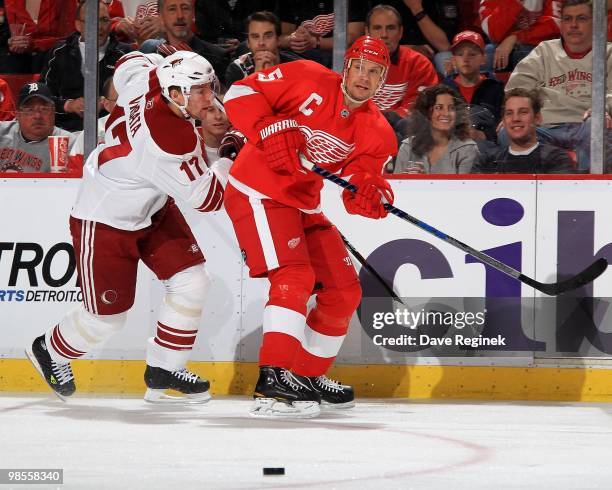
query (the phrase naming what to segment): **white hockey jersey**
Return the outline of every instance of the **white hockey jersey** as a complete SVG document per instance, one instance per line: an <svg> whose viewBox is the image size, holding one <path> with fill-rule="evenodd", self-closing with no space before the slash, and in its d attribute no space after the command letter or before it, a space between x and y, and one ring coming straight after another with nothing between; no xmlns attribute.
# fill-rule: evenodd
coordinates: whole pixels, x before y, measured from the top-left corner
<svg viewBox="0 0 612 490"><path fill-rule="evenodd" d="M204 144L192 120L185 120L172 112L163 98L155 70L162 59L159 55L148 55L133 51L119 60L114 76L114 83L119 96L116 107L107 122L104 142L93 151L85 164L82 183L71 214L76 218L100 222L119 229L131 231L145 228L151 224L151 217L164 206L169 196L186 202L199 211L216 211L222 206L223 190L231 163L229 159L220 159L208 168L203 155Z"/></svg>

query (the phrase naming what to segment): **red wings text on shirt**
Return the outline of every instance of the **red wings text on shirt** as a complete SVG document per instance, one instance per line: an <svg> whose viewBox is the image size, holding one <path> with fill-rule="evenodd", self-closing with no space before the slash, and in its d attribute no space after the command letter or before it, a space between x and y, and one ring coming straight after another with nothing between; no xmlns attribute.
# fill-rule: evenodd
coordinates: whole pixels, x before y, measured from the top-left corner
<svg viewBox="0 0 612 490"><path fill-rule="evenodd" d="M438 83L438 76L431 62L423 55L405 46L398 46L398 52L397 63L392 63L385 83L375 95L373 99L376 105L383 111L393 111L402 117L407 116L411 105L421 90Z"/></svg>

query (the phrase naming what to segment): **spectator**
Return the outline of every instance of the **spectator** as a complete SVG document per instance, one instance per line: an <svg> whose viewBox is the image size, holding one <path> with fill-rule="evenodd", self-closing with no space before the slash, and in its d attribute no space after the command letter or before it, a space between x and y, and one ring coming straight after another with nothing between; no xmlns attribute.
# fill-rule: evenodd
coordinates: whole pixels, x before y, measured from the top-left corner
<svg viewBox="0 0 612 490"><path fill-rule="evenodd" d="M516 88L507 92L504 98L503 123L506 129L509 142L509 147L481 154L480 162L472 168L472 173L575 173L575 163L566 151L554 146L537 142L536 129L542 120L541 109L541 100L536 92L520 88Z"/></svg>
<svg viewBox="0 0 612 490"><path fill-rule="evenodd" d="M465 104L456 91L444 85L438 85L424 90L418 95L409 118L409 137L402 142L396 159L394 173L464 174L470 172L472 165L478 161L479 154L476 143L468 137L470 125Z"/></svg>
<svg viewBox="0 0 612 490"><path fill-rule="evenodd" d="M108 120L117 102L118 95L114 86L112 77L109 77L104 84L102 94L100 101L101 106L107 114L99 118L97 126L98 132L98 143L102 143L104 140L106 123ZM71 163L71 168L82 168L83 164L84 148L84 131L81 131L75 134L75 142L70 151Z"/></svg>
<svg viewBox="0 0 612 490"><path fill-rule="evenodd" d="M9 121L15 119L15 104L12 93L8 84L6 81L0 78L0 121Z"/></svg>
<svg viewBox="0 0 612 490"><path fill-rule="evenodd" d="M110 0L109 7L109 14L112 19L111 26L111 30L117 37L120 41L131 43L142 44L145 40L157 38L163 34L163 28L161 20L158 14L158 9L157 0Z"/></svg>
<svg viewBox="0 0 612 490"><path fill-rule="evenodd" d="M65 39L72 32L74 15L77 7L77 0L43 0L31 2L26 0L5 0L4 4L6 17L10 28L10 36L8 43L9 56L3 58L2 72L15 73L40 73L44 61L46 52L59 42Z"/></svg>
<svg viewBox="0 0 612 490"><path fill-rule="evenodd" d="M210 166L220 158L219 151L223 137L228 131L230 124L222 104L216 99L214 104L209 107L206 112L205 117L201 122L201 126L200 131L205 144L205 155L206 163Z"/></svg>
<svg viewBox="0 0 612 490"><path fill-rule="evenodd" d="M451 57L450 48L450 41L458 31L459 18L458 13L458 0L387 0L386 3L396 8L400 13L404 21L404 33L400 44L407 44L413 49L423 54L433 61L436 69L439 73L444 73L444 61Z"/></svg>
<svg viewBox="0 0 612 490"><path fill-rule="evenodd" d="M366 35L381 39L385 42L390 54L391 64L384 84L377 92L373 99L375 104L379 107L395 131L399 142L405 138L405 119L411 105L420 91L427 87L438 83L438 76L433 66L427 57L405 46L398 46L403 33L401 16L395 8L388 5L377 5L366 15Z"/></svg>
<svg viewBox="0 0 612 490"><path fill-rule="evenodd" d="M519 87L530 89L541 88L543 97L542 124L537 130L539 141L575 151L579 171L588 171L590 167L590 111L592 103L592 4L591 0L564 0L561 15L561 39L543 41L526 57L517 65L506 85L506 91ZM612 44L607 44L607 127L612 126L612 120L609 115L612 104ZM503 129L499 136L502 141L506 138Z"/></svg>
<svg viewBox="0 0 612 490"><path fill-rule="evenodd" d="M481 0L480 15L483 30L493 43L497 44L494 54L493 65L494 70L513 69L519 61L525 57L536 45L545 40L559 38L559 24L560 0Z"/></svg>
<svg viewBox="0 0 612 490"><path fill-rule="evenodd" d="M457 76L448 76L441 82L457 91L466 102L471 123L470 137L476 141L481 151L490 145L486 142L494 144L497 140L497 128L501 115L501 108L504 92L504 85L490 73L481 73L481 68L486 59L484 39L477 33L473 31L464 31L454 36L451 50L453 55L452 62L458 72Z"/></svg>
<svg viewBox="0 0 612 490"><path fill-rule="evenodd" d="M18 109L15 121L9 121L0 122L0 172L50 172L50 165L48 136L70 136L69 148L73 145L75 136L55 126L55 110L51 92L47 86L41 83L30 83L23 86L18 97Z"/></svg>
<svg viewBox="0 0 612 490"><path fill-rule="evenodd" d="M334 0L284 0L280 5L280 15L282 30L280 45L282 49L289 49L303 57L316 61L328 67L332 64L333 33L334 27ZM353 0L349 2L347 33L347 47L351 45L358 37L364 34L364 21L367 11L367 0Z"/></svg>
<svg viewBox="0 0 612 490"><path fill-rule="evenodd" d="M252 73L260 71L265 68L287 62L302 59L291 51L279 50L279 40L281 32L281 27L279 19L273 12L261 11L251 15L246 19L247 45L250 51L240 56L229 65L226 71L225 82L228 87L236 81L244 78Z"/></svg>
<svg viewBox="0 0 612 490"><path fill-rule="evenodd" d="M41 77L41 82L46 83L53 94L56 105L57 117L57 126L70 131L77 131L83 129L83 114L85 102L83 97L84 91L83 65L85 50L85 44L83 39L85 24L85 3L81 3L77 9L75 22L76 30L66 41L59 44L49 53ZM99 7L98 55L99 63L99 90L102 94L104 82L113 75L116 61L132 49L129 45L118 42L110 32L110 20L107 7L104 2L100 2Z"/></svg>
<svg viewBox="0 0 612 490"><path fill-rule="evenodd" d="M232 55L239 43L246 40L244 28L244 21L251 13L261 11L268 11L278 14L277 0L195 0L195 22L198 34L204 40L227 48Z"/></svg>
<svg viewBox="0 0 612 490"><path fill-rule="evenodd" d="M222 80L229 61L226 50L201 39L194 34L192 29L194 22L194 12L191 0L159 0L158 5L160 16L165 34L165 38L151 39L143 43L140 49L143 53L153 53L161 44L168 44L175 48L194 51L202 56L211 63L217 76Z"/></svg>

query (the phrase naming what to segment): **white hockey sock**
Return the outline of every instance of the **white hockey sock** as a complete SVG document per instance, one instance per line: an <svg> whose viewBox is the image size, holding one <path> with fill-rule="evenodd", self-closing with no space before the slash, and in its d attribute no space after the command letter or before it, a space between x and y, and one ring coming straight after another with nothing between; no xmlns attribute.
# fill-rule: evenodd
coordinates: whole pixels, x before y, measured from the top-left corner
<svg viewBox="0 0 612 490"><path fill-rule="evenodd" d="M203 306L210 280L203 265L198 265L176 274L164 283L166 293L160 311L157 326L156 336L148 339L146 361L148 365L172 371L184 368L190 355L198 332Z"/></svg>
<svg viewBox="0 0 612 490"><path fill-rule="evenodd" d="M65 363L82 356L107 339L123 327L127 316L126 312L114 315L94 315L85 310L83 306L79 306L68 313L58 324L47 331L45 335L45 342L51 358L58 363Z"/></svg>

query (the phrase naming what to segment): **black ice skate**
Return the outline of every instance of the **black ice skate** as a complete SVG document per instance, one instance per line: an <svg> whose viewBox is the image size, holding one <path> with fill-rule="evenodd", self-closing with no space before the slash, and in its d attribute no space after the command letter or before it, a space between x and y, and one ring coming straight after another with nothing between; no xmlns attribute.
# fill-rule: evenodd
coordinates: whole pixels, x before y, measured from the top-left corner
<svg viewBox="0 0 612 490"><path fill-rule="evenodd" d="M26 355L43 378L57 396L64 401L75 392L76 388L74 381L74 377L69 363L61 364L53 361L49 353L45 341L45 336L43 335L34 340L31 346L26 348Z"/></svg>
<svg viewBox="0 0 612 490"><path fill-rule="evenodd" d="M254 396L255 402L250 412L251 416L274 418L309 418L317 416L320 412L320 396L317 391L312 389L309 383L304 381L302 377L295 375L286 369L278 367L266 366L261 366L259 378L255 388Z"/></svg>
<svg viewBox="0 0 612 490"><path fill-rule="evenodd" d="M208 402L211 399L209 391L210 383L184 368L180 370L172 371L165 370L161 368L147 365L144 375L144 378L147 389L144 397L145 401L153 403L167 403L200 404ZM164 392L169 389L174 390L184 394L182 397L169 395Z"/></svg>
<svg viewBox="0 0 612 490"><path fill-rule="evenodd" d="M354 399L354 392L352 386L340 384L341 382L333 380L324 375L306 378L310 381L312 387L318 391L321 397L321 404L322 408L339 409L351 408L355 406Z"/></svg>

